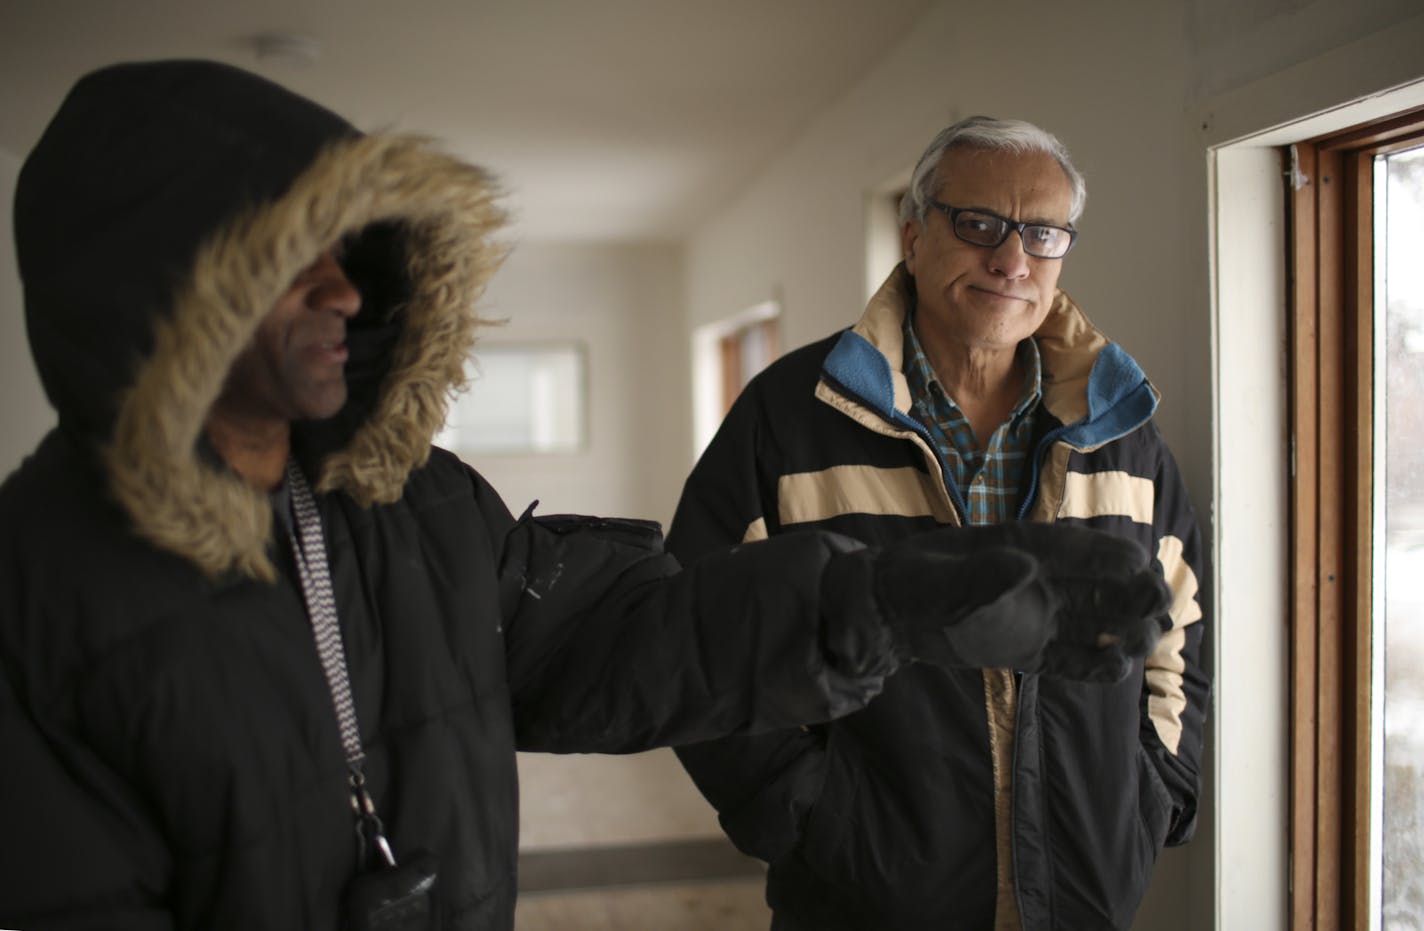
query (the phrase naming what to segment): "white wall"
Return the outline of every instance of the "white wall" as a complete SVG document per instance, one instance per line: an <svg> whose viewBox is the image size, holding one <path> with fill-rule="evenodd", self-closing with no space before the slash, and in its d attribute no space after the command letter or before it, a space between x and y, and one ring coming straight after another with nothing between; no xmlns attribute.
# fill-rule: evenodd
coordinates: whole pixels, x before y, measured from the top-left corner
<svg viewBox="0 0 1424 931"><path fill-rule="evenodd" d="M483 454L465 457L498 489L515 514L537 497L540 514L571 512L670 520L689 465L691 396L683 341L681 248L664 244L582 244L520 243L494 278L482 303L484 315L509 321L482 333L488 343L549 338L580 340L587 347L590 402L587 449L574 453L545 456Z"/></svg>
<svg viewBox="0 0 1424 931"><path fill-rule="evenodd" d="M1418 0L1192 0L1187 0L1185 22L1193 52L1189 80L1190 96L1203 101L1255 83L1304 62L1323 60L1345 45L1388 29L1420 13ZM1330 81L1349 80L1350 75L1317 65L1311 69L1319 77ZM1357 61L1357 65L1371 71L1378 64L1389 66L1408 65L1409 55L1377 62ZM1338 99L1324 104L1329 107L1339 103Z"/></svg>
<svg viewBox="0 0 1424 931"><path fill-rule="evenodd" d="M0 479L12 471L33 448L46 431L55 424L56 418L44 395L30 354L23 313L20 281L15 258L11 212L20 159L0 148L0 202L5 210L0 226Z"/></svg>
<svg viewBox="0 0 1424 931"><path fill-rule="evenodd" d="M550 456L466 455L516 514L537 497L539 514L571 512L670 520L690 462L691 384L685 364L681 248L664 244L525 243L517 245L482 300L483 315L508 320L483 332L488 343L550 338L578 340L586 345L590 396L589 444L582 452ZM714 815L668 750L628 756L520 754L521 847L541 849L722 836Z"/></svg>

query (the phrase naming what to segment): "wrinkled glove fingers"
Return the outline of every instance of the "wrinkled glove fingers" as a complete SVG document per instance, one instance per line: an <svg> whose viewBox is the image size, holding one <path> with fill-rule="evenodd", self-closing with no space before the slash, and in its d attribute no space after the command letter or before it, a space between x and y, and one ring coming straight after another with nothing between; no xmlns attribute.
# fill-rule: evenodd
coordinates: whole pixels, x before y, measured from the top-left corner
<svg viewBox="0 0 1424 931"><path fill-rule="evenodd" d="M1081 643L1077 645L1100 648L1111 647L1119 650L1130 658L1146 656L1155 647L1163 632L1163 627L1157 615L1141 617L1124 617L1105 620L1099 623L1102 628L1092 644Z"/></svg>
<svg viewBox="0 0 1424 931"><path fill-rule="evenodd" d="M1147 551L1134 541L1104 531L1066 523L1011 522L984 528L975 528L984 544L993 544L1018 548L1034 556L1049 575L1104 576L1128 575L1149 565L1151 560Z"/></svg>
<svg viewBox="0 0 1424 931"><path fill-rule="evenodd" d="M1164 632L1159 615L1140 616L1129 614L1105 613L1063 613L1059 618L1057 642L1067 647L1090 650L1114 649L1130 657L1141 657L1151 652Z"/></svg>
<svg viewBox="0 0 1424 931"><path fill-rule="evenodd" d="M1073 577L1113 578L1129 577L1149 568L1151 561L1146 550L1135 541L1084 528L1072 528L1086 535L1079 540L1075 536L1044 553L1037 555L1044 571L1050 576Z"/></svg>
<svg viewBox="0 0 1424 931"><path fill-rule="evenodd" d="M1029 669L1038 663L1044 645L1052 635L1057 604L1053 591L1038 578L1036 563L1028 555L1010 549L988 549L966 558L941 554L906 559L902 554L876 574L877 602L887 606L886 617L900 642L909 643L910 655L920 661L948 667L1010 666Z"/></svg>
<svg viewBox="0 0 1424 931"><path fill-rule="evenodd" d="M1171 593L1165 582L1153 570L1145 569L1126 577L1051 578L1050 582L1058 591L1065 614L1091 624L1103 624L1111 634L1115 626L1122 624L1126 633L1137 629L1139 620L1153 618L1153 626L1161 630L1156 619L1167 614ZM1085 627L1079 639L1084 641L1091 633L1091 627Z"/></svg>

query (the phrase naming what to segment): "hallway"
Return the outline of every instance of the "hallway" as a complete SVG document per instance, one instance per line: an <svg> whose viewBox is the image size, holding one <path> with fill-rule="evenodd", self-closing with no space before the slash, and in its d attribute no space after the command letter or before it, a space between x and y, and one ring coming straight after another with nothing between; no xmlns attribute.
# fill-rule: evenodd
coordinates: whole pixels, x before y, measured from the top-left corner
<svg viewBox="0 0 1424 931"><path fill-rule="evenodd" d="M523 852L520 859L520 895L516 911L516 931L767 931L771 915L763 900L764 867L757 861L744 856L725 840L716 838Z"/></svg>

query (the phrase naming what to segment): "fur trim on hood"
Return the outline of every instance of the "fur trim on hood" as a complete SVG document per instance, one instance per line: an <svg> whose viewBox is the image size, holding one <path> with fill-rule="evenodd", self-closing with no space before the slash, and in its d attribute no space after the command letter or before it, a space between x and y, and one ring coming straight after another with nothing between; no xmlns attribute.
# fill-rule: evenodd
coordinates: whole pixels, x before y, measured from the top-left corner
<svg viewBox="0 0 1424 931"><path fill-rule="evenodd" d="M275 575L266 551L273 523L268 497L198 454L203 426L232 364L294 277L334 242L373 223L395 221L402 227L410 291L401 331L372 412L343 446L322 457L316 489L346 493L363 506L396 500L409 473L427 460L430 442L443 424L450 396L465 385L465 366L480 322L473 305L504 253L488 239L503 221L489 176L479 169L437 153L419 139L365 135L333 142L280 198L252 209L208 240L198 251L191 276L175 294L172 314L155 327L153 349L120 402L113 437L104 454L114 495L145 539L191 560L211 576L233 570L270 581Z"/></svg>

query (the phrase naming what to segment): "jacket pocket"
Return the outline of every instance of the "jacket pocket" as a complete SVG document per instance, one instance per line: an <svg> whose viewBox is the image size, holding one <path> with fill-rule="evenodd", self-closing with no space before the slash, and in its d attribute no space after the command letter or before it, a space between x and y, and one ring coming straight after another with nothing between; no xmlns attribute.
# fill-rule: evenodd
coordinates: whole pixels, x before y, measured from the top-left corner
<svg viewBox="0 0 1424 931"><path fill-rule="evenodd" d="M853 825L850 815L856 810L855 803L859 786L859 768L848 764L843 755L837 752L839 740L837 729L833 727L825 750L826 771L820 795L808 812L799 847L800 856L822 880L831 883L851 881L857 873L854 863L857 843L846 838Z"/></svg>
<svg viewBox="0 0 1424 931"><path fill-rule="evenodd" d="M1172 810L1172 799L1146 750L1139 746L1137 752L1139 775L1139 807L1143 829L1148 847L1148 862L1154 861L1164 846Z"/></svg>

